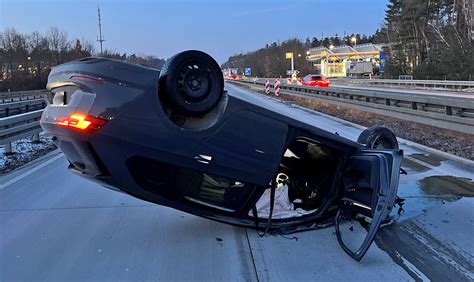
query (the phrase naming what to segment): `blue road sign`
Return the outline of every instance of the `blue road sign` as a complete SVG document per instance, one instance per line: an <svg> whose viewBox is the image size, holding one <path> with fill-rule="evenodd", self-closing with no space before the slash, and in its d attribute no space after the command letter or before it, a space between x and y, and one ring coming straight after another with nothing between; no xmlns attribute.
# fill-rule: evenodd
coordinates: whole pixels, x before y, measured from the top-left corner
<svg viewBox="0 0 474 282"><path fill-rule="evenodd" d="M384 72L386 61L386 57L384 53L382 52L381 51L379 55L380 65L379 70L382 74Z"/></svg>
<svg viewBox="0 0 474 282"><path fill-rule="evenodd" d="M245 74L246 76L250 76L251 74L251 68L245 68Z"/></svg>

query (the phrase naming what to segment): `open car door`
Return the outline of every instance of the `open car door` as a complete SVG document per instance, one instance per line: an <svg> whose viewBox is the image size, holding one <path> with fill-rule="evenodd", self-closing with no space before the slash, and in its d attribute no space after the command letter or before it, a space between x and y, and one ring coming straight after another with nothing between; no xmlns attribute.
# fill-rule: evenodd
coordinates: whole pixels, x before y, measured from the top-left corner
<svg viewBox="0 0 474 282"><path fill-rule="evenodd" d="M369 248L375 237L377 231L381 224L389 215L395 203L397 195L399 176L399 171L403 155L401 150L363 150L350 157L343 175L342 182L343 195L340 201L340 206L336 218L335 226L337 239L344 251L357 261L360 261Z"/></svg>

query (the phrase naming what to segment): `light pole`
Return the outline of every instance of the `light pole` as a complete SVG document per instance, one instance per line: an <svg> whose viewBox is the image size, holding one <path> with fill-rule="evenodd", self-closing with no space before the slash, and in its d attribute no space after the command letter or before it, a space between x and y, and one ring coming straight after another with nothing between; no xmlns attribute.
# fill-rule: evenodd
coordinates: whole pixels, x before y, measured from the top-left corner
<svg viewBox="0 0 474 282"><path fill-rule="evenodd" d="M325 53L327 54L326 59L326 76L329 77L329 53ZM330 51L333 51L331 50L335 47L332 45L329 46Z"/></svg>
<svg viewBox="0 0 474 282"><path fill-rule="evenodd" d="M290 53L286 53L286 59L291 59L291 74L295 73L294 72L294 58L293 54L294 56L293 52L288 52Z"/></svg>
<svg viewBox="0 0 474 282"><path fill-rule="evenodd" d="M309 59L309 57L311 53L309 50L307 51L306 52L306 59L309 63L309 71L311 72L313 68L312 69L312 64L313 64Z"/></svg>
<svg viewBox="0 0 474 282"><path fill-rule="evenodd" d="M354 35L351 39L351 40L354 44L354 47L356 47L357 39Z"/></svg>

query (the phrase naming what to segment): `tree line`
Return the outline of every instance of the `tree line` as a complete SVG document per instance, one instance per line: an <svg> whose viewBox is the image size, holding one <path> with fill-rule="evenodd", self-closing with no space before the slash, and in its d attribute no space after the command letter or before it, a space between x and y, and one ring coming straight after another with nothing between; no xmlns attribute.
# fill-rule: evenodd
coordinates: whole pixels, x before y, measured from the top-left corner
<svg viewBox="0 0 474 282"><path fill-rule="evenodd" d="M464 80L474 79L474 45L472 32L473 24L471 19L473 8L472 0L390 0L386 10L385 23L381 31L382 36L388 44L386 50L388 62L385 75L389 77L396 77L400 74L410 74L419 79L441 79Z"/></svg>
<svg viewBox="0 0 474 282"><path fill-rule="evenodd" d="M320 38L316 37L308 38L302 40L295 38L289 39L282 42L273 42L258 50L242 54L233 55L221 66L223 69L230 68L238 68L239 74L246 68L251 68L253 76L266 77L271 77L286 76L286 71L290 69L290 60L286 59L285 54L290 52L294 53L294 59L295 69L299 70L303 75L309 73L314 72L310 62L306 60L306 53L310 48L321 47L323 46L327 48L332 45L334 46L373 43L381 43L379 31L371 35L350 34L343 36L335 35L335 36Z"/></svg>
<svg viewBox="0 0 474 282"><path fill-rule="evenodd" d="M36 31L28 34L21 33L13 28L6 28L2 33L0 30L0 92L39 89L44 89L46 85L48 75L52 67L70 61L85 57L97 55L101 55L97 53L92 43L86 40L76 38L70 39L65 31L52 26L45 34ZM153 56L142 56L122 54L114 51L104 50L102 56L128 61L141 64L152 67L159 68L164 64L164 60Z"/></svg>

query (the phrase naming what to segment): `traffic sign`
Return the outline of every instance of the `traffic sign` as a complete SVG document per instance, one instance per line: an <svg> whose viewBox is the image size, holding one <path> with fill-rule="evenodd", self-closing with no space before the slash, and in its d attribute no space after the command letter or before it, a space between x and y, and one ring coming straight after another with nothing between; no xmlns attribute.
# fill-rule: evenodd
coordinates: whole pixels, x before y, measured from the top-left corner
<svg viewBox="0 0 474 282"><path fill-rule="evenodd" d="M286 59L290 59L293 58L293 53L291 52L287 53L286 54Z"/></svg>
<svg viewBox="0 0 474 282"><path fill-rule="evenodd" d="M245 68L245 76L250 76L251 74L251 68Z"/></svg>
<svg viewBox="0 0 474 282"><path fill-rule="evenodd" d="M298 70L294 70L294 72L293 72L290 70L286 70L286 75L290 76L291 75L294 73L298 74L301 72Z"/></svg>

